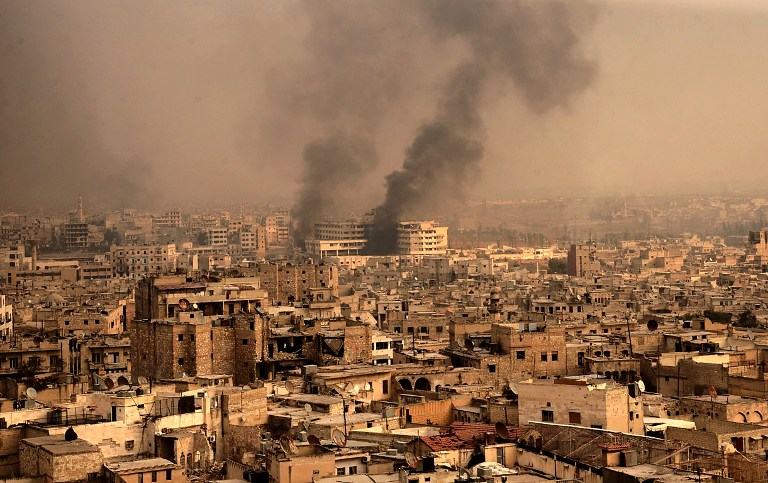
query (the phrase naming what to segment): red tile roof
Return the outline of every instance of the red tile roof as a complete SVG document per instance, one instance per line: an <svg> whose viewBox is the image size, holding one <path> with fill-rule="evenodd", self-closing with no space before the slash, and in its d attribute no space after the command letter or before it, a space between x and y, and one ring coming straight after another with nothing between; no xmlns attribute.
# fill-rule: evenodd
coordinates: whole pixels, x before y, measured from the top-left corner
<svg viewBox="0 0 768 483"><path fill-rule="evenodd" d="M487 434L491 433L493 441L497 441L495 425L470 423L461 423L455 422L448 428L446 433L432 436L424 436L420 437L421 441L425 444L433 451L440 451L472 448L479 444L485 444ZM528 429L511 426L506 426L511 439L516 439L522 436Z"/></svg>

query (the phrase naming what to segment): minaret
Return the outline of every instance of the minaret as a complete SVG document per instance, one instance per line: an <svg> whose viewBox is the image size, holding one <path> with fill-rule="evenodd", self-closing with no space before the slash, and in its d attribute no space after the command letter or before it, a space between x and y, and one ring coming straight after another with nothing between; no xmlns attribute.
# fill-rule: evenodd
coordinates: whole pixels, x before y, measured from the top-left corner
<svg viewBox="0 0 768 483"><path fill-rule="evenodd" d="M83 204L82 196L79 196L78 203L78 219L79 223L84 223L84 219Z"/></svg>

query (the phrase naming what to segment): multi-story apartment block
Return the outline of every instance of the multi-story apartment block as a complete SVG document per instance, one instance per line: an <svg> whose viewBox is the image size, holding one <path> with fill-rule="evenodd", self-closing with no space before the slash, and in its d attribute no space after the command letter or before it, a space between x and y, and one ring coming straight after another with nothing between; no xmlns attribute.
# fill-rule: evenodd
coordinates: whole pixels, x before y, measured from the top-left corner
<svg viewBox="0 0 768 483"><path fill-rule="evenodd" d="M181 227L181 211L170 211L162 215L153 218L153 227Z"/></svg>
<svg viewBox="0 0 768 483"><path fill-rule="evenodd" d="M260 276L262 287L268 292L273 305L284 304L290 304L308 297L311 293L312 288L330 288L333 296L338 296L338 267L334 265L308 263L296 265L287 264L261 263L256 266L256 275Z"/></svg>
<svg viewBox="0 0 768 483"><path fill-rule="evenodd" d="M132 343L133 347L132 366L135 374L157 380L199 375L231 374L237 384L246 384L255 380L258 374L257 367L262 360L265 340L265 319L256 313L221 316L206 316L203 310L182 310L176 312L173 317L151 320L136 320L132 326Z"/></svg>
<svg viewBox="0 0 768 483"><path fill-rule="evenodd" d="M274 244L278 245L286 243L290 239L291 223L290 213L286 210L276 211L273 215L266 217L266 228L267 244L271 245Z"/></svg>
<svg viewBox="0 0 768 483"><path fill-rule="evenodd" d="M399 254L417 256L425 256L444 255L448 247L448 227L440 225L433 221L401 221L398 226L398 230L397 245Z"/></svg>
<svg viewBox="0 0 768 483"><path fill-rule="evenodd" d="M260 254L262 255L266 253L266 232L265 228L259 225L249 225L243 227L237 231L235 239L236 243L233 251L242 254Z"/></svg>
<svg viewBox="0 0 768 483"><path fill-rule="evenodd" d="M13 305L6 302L6 295L0 295L0 341L9 341L13 334Z"/></svg>
<svg viewBox="0 0 768 483"><path fill-rule="evenodd" d="M567 271L568 275L576 277L590 277L599 273L600 269L600 263L597 259L596 254L596 247L592 244L572 244L568 253L567 262Z"/></svg>
<svg viewBox="0 0 768 483"><path fill-rule="evenodd" d="M162 277L148 277L139 282L136 289L136 308L135 319L147 320L173 318L178 311L191 310L201 310L206 317L232 315L243 313L250 313L258 308L267 306L268 299L266 290L261 288L259 279L255 277L225 278L215 281L189 281L183 276L164 276Z"/></svg>
<svg viewBox="0 0 768 483"><path fill-rule="evenodd" d="M158 275L174 273L176 269L177 253L175 243L165 245L144 245L112 246L110 253L112 266L115 276L127 277L133 279L137 279L151 275Z"/></svg>
<svg viewBox="0 0 768 483"><path fill-rule="evenodd" d="M213 246L226 246L228 243L228 229L225 227L216 227L214 228L209 228L206 233L208 245Z"/></svg>
<svg viewBox="0 0 768 483"><path fill-rule="evenodd" d="M328 221L315 224L313 238L305 240L306 251L312 255L321 258L330 257L357 256L361 254L367 241L365 233L366 229L365 225L355 220L349 220L340 222Z"/></svg>

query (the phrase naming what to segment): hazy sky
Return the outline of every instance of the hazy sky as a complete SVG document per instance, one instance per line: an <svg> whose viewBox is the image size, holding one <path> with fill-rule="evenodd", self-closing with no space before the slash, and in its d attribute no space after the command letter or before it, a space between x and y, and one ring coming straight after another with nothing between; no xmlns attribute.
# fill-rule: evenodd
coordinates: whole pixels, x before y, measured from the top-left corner
<svg viewBox="0 0 768 483"><path fill-rule="evenodd" d="M335 135L364 137L375 147L370 163L356 167L360 179L339 190L352 211L381 203L387 174L400 168L419 126L433 117L450 72L468 57L472 48L466 38L441 31L422 15L419 1L312 0L305 2L276 0L220 1L50 1L3 0L0 11L0 209L74 207L78 193L93 207L170 206L183 203L294 202L304 177L305 147L317 139ZM578 54L595 68L590 83L552 109L537 110L517 85L498 83L489 88L479 109L483 127L484 156L468 176L467 195L480 199L581 192L683 192L761 187L766 181L768 106L768 12L764 1L606 0L589 4L570 1L572 29L578 35Z"/></svg>

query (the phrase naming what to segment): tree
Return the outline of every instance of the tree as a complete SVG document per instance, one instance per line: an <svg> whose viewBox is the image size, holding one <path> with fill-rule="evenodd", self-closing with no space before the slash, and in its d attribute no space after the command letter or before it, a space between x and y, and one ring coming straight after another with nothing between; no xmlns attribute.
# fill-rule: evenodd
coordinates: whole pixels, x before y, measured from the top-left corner
<svg viewBox="0 0 768 483"><path fill-rule="evenodd" d="M722 323L727 324L731 322L732 315L730 313L713 311L714 310L705 310L703 314L704 316L713 322L718 323Z"/></svg>
<svg viewBox="0 0 768 483"><path fill-rule="evenodd" d="M739 314L737 321L733 323L733 327L757 328L759 325L757 318L749 309Z"/></svg>
<svg viewBox="0 0 768 483"><path fill-rule="evenodd" d="M549 260L548 265L548 272L555 274L567 274L567 263L565 258L554 258Z"/></svg>

